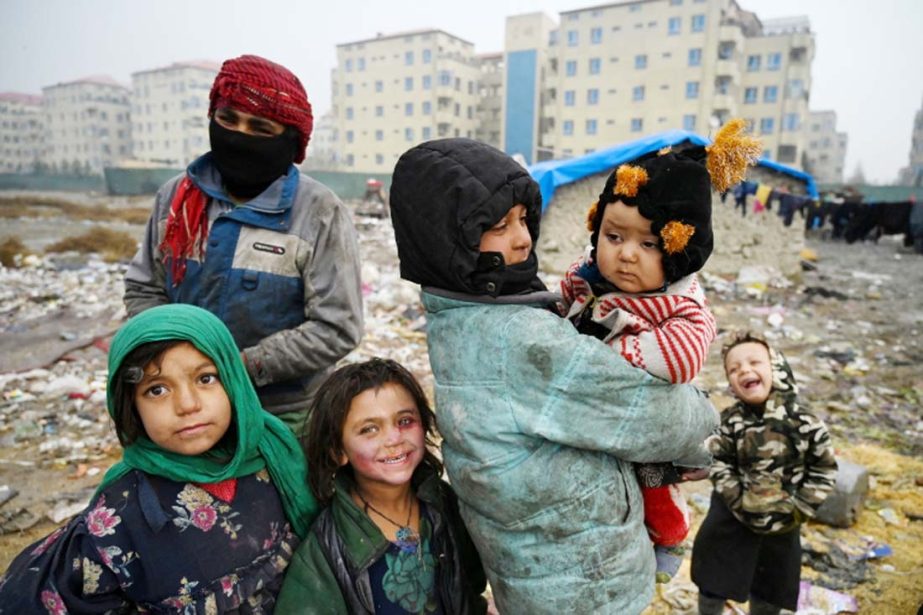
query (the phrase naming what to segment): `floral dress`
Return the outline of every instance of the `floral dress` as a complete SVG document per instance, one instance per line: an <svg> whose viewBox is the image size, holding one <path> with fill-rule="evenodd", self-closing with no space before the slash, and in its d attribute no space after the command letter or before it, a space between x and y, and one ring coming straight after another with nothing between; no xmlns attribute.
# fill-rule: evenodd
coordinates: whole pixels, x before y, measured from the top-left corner
<svg viewBox="0 0 923 615"><path fill-rule="evenodd" d="M180 483L134 470L106 488L75 519L19 554L0 581L0 614L120 613L134 610L153 613L271 613L284 574L298 541L285 517L279 496L266 471L214 485Z"/></svg>

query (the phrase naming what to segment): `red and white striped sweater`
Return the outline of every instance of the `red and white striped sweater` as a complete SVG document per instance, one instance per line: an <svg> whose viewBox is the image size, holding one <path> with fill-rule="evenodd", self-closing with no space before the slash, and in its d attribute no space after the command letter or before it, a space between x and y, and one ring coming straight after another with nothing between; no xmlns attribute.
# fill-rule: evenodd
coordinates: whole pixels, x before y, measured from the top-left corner
<svg viewBox="0 0 923 615"><path fill-rule="evenodd" d="M633 365L672 383L686 383L691 381L703 367L710 343L716 338L716 322L707 305L707 300L695 274L691 274L669 285L664 292L639 294L612 292L596 297L589 283L576 273L587 263L585 256L571 266L561 283L567 318L573 321L586 310L590 310L591 319L609 330L603 341L618 349L624 358Z"/></svg>

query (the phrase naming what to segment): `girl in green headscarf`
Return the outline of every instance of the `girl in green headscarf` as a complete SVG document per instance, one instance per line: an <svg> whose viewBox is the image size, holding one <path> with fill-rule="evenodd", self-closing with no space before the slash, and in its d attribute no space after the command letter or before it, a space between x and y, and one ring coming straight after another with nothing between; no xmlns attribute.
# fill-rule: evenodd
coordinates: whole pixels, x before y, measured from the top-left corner
<svg viewBox="0 0 923 615"><path fill-rule="evenodd" d="M128 610L179 611L186 613L271 610L293 551L317 512L317 504L307 488L305 461L295 436L280 420L262 410L230 332L219 319L204 309L175 303L153 308L131 319L114 337L109 356L108 408L124 451L123 459L108 471L89 506L69 523L18 555L0 582L0 612L34 613L91 613Z"/></svg>

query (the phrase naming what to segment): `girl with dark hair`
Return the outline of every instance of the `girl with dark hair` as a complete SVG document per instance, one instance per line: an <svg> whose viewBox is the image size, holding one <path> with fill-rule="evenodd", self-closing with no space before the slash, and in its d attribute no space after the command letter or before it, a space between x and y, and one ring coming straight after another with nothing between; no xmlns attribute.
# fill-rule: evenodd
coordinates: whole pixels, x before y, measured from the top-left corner
<svg viewBox="0 0 923 615"><path fill-rule="evenodd" d="M456 499L450 487L440 479L442 464L429 448L434 445L435 417L420 386L412 374L393 360L374 359L338 369L320 388L310 411L304 444L309 467L309 484L319 502L326 506L295 555L282 589L275 613L384 613L391 614L424 613L458 614L486 612L486 601L480 596L487 585L480 560L459 517Z"/></svg>
<svg viewBox="0 0 923 615"><path fill-rule="evenodd" d="M222 613L271 612L293 551L316 513L317 505L305 488L306 467L295 437L283 421L263 411L230 332L214 314L194 306L176 304L153 308L129 320L113 339L109 355L108 408L124 451L122 460L108 471L88 507L63 527L18 555L0 582L0 612L20 614L146 612Z"/></svg>

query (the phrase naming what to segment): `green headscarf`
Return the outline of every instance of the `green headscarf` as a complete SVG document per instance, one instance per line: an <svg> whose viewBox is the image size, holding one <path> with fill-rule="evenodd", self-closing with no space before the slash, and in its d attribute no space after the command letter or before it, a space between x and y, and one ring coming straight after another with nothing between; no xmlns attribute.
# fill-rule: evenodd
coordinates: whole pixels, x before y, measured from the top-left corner
<svg viewBox="0 0 923 615"><path fill-rule="evenodd" d="M319 508L307 485L307 465L295 435L281 420L263 410L241 359L238 348L226 326L215 316L206 310L186 304L170 304L149 309L130 319L114 336L109 353L108 412L113 419L116 405L113 393L113 382L124 358L139 345L155 341L178 340L188 341L215 363L219 376L232 405L237 437L236 446L230 460L211 451L195 456L188 456L164 450L143 434L125 450L122 461L110 468L100 486L100 490L134 469L180 482L212 483L250 475L266 467L279 493L286 515L296 533L303 539Z"/></svg>

